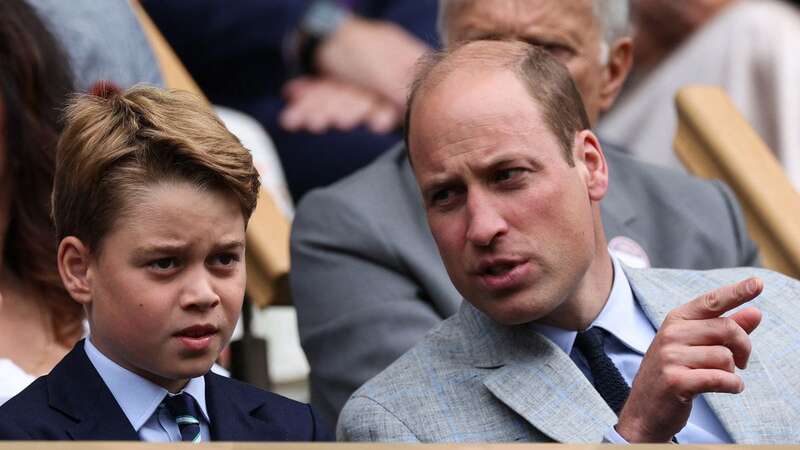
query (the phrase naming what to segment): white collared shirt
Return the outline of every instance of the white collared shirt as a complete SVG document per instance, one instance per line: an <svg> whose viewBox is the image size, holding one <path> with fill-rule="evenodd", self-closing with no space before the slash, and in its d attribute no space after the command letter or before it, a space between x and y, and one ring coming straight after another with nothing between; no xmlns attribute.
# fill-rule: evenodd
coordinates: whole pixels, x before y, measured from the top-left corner
<svg viewBox="0 0 800 450"><path fill-rule="evenodd" d="M85 341L84 348L89 359L109 389L141 440L153 442L178 442L182 440L178 426L173 417L162 403L169 391L122 367L104 355L93 345L90 336ZM191 379L183 390L196 400L203 417L199 417L202 441L210 442L209 418L206 406L205 389L205 381L202 376Z"/></svg>
<svg viewBox="0 0 800 450"><path fill-rule="evenodd" d="M612 335L605 340L604 349L629 385L631 385L643 358L657 332L646 316L634 297L630 285L619 261L612 256L614 275L611 292L605 306L591 326L601 328ZM731 443L732 440L702 396L697 396L693 401L692 411L687 424L676 436L679 443ZM573 345L578 332L540 324L533 324L534 330L550 340L568 354L588 379L592 381L591 372L583 356ZM626 443L612 427L606 434L606 438L614 443Z"/></svg>

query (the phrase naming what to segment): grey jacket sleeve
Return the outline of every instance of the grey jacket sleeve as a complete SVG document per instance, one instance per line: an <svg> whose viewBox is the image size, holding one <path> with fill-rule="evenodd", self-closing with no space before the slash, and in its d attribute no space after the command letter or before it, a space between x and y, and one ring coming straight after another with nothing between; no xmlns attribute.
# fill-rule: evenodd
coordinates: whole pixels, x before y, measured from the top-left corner
<svg viewBox="0 0 800 450"><path fill-rule="evenodd" d="M294 303L297 308L301 343L311 366L311 402L327 422L335 424L338 413L351 394L366 381L381 371L415 344L432 328L442 320L421 291L419 285L395 253L391 244L394 236L385 236L373 217L354 204L322 190L309 193L298 208L293 226L291 241L292 268L290 282Z"/></svg>
<svg viewBox="0 0 800 450"><path fill-rule="evenodd" d="M372 399L361 396L354 396L343 408L337 432L337 440L353 442L391 442L414 443L421 442L401 420Z"/></svg>

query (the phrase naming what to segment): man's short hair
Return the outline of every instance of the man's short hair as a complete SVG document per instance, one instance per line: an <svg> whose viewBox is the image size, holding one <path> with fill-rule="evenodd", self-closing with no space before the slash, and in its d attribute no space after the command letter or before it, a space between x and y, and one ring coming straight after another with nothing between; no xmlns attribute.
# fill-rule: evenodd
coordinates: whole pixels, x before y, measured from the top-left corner
<svg viewBox="0 0 800 450"><path fill-rule="evenodd" d="M94 251L99 250L100 242L129 204L149 186L162 182L186 181L202 189L213 189L231 193L237 199L246 223L256 205L260 183L249 152L225 127L208 105L188 92L170 91L148 86L136 86L124 92L111 88L100 89L97 95L78 95L71 100L65 111L65 126L58 144L52 201L52 213L58 240L71 235L79 238Z"/></svg>
<svg viewBox="0 0 800 450"><path fill-rule="evenodd" d="M600 23L606 45L606 53L616 40L630 34L630 0L593 0L593 14ZM447 30L452 17L474 2L485 0L440 0L438 24L439 35L443 45L446 41Z"/></svg>
<svg viewBox="0 0 800 450"><path fill-rule="evenodd" d="M458 70L472 70L477 67L492 70L511 70L524 86L538 107L543 119L562 147L565 159L570 165L574 164L572 150L575 133L591 127L579 92L566 68L543 49L520 41L490 41L484 40L468 42L454 49L430 52L423 57L418 64L417 73L411 87L407 103L405 122L405 136L406 148L410 150L411 116L415 100L441 82L451 73ZM475 46L485 46L479 51L472 51Z"/></svg>

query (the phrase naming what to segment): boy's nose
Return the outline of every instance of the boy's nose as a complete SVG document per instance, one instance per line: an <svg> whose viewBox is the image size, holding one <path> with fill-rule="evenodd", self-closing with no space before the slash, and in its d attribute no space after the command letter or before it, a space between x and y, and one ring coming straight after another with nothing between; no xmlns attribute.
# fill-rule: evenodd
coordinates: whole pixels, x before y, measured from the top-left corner
<svg viewBox="0 0 800 450"><path fill-rule="evenodd" d="M221 299L214 289L207 273L200 276L192 277L185 289L181 299L181 307L186 308L208 309L217 306Z"/></svg>

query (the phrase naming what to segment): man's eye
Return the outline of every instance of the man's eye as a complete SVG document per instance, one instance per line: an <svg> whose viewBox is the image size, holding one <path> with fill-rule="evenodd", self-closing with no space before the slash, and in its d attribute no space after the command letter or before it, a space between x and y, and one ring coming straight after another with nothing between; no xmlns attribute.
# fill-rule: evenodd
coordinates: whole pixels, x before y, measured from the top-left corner
<svg viewBox="0 0 800 450"><path fill-rule="evenodd" d="M570 48L563 45L557 44L540 44L539 46L547 52L556 59L563 63L570 60L575 53Z"/></svg>
<svg viewBox="0 0 800 450"><path fill-rule="evenodd" d="M497 182L504 182L512 180L519 177L524 173L524 169L518 168L514 168L510 169L504 169L499 171L495 174L494 181Z"/></svg>
<svg viewBox="0 0 800 450"><path fill-rule="evenodd" d="M153 261L149 263L150 267L157 270L164 271L172 269L176 267L177 263L176 259L171 257L166 258L161 258Z"/></svg>
<svg viewBox="0 0 800 450"><path fill-rule="evenodd" d="M437 206L441 206L446 205L453 201L454 196L455 198L455 193L453 189L441 189L433 194L430 201L432 205Z"/></svg>

